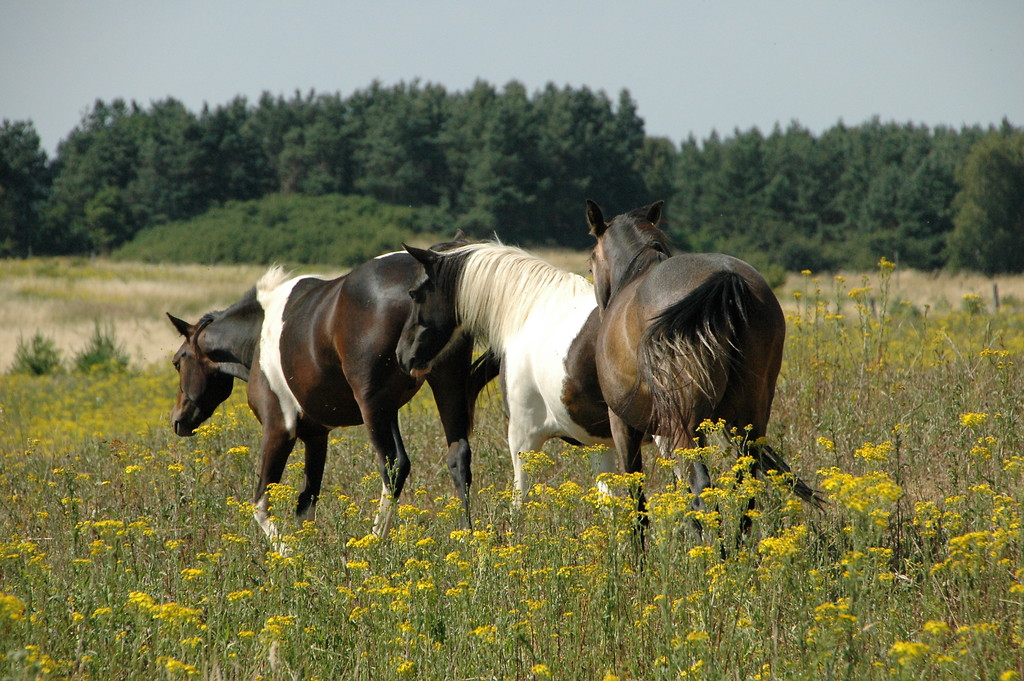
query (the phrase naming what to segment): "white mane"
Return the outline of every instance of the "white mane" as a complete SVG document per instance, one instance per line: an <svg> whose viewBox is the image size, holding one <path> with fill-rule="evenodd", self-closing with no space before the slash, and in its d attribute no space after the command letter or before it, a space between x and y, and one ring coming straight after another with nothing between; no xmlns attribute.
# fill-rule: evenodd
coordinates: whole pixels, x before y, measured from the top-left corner
<svg viewBox="0 0 1024 681"><path fill-rule="evenodd" d="M269 294L290 278L290 276L281 265L273 265L267 271L258 281L256 285L257 297L262 307L267 308L266 300Z"/></svg>
<svg viewBox="0 0 1024 681"><path fill-rule="evenodd" d="M530 315L536 312L558 315L573 301L581 296L594 297L592 284L583 277L560 269L519 248L491 242L462 246L448 252L444 255L467 253L457 286L456 311L460 324L478 336L478 340L501 354L505 341L522 327Z"/></svg>

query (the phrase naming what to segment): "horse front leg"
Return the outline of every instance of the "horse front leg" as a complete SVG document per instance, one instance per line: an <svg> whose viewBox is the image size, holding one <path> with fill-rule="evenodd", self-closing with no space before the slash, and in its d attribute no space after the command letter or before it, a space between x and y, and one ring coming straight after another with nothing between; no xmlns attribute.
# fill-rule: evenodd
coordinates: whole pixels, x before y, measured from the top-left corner
<svg viewBox="0 0 1024 681"><path fill-rule="evenodd" d="M441 363L437 363L426 379L432 390L448 446L446 457L447 466L463 509L462 529L472 529L472 520L469 499L469 492L472 482L472 453L468 440L478 389L473 393L473 387L467 388L472 360L472 344L467 337L446 353Z"/></svg>
<svg viewBox="0 0 1024 681"><path fill-rule="evenodd" d="M619 454L621 467L626 475L643 473L643 467L641 447L644 433L632 427L609 408L609 417L612 436L616 449ZM645 544L645 533L650 521L646 511L646 500L643 490L642 479L630 483L630 493L636 503L636 518L634 528L639 550L642 556Z"/></svg>
<svg viewBox="0 0 1024 681"><path fill-rule="evenodd" d="M372 415L364 420L377 455L379 469L382 480L382 492L377 514L374 519L373 534L381 538L385 538L393 525L397 502L410 471L411 464L406 452L399 428L397 411L391 411L387 416Z"/></svg>
<svg viewBox="0 0 1024 681"><path fill-rule="evenodd" d="M254 516L257 523L269 539L276 542L280 532L270 515L270 503L267 491L268 485L279 483L282 478L288 458L294 447L296 439L286 428L271 425L269 421L264 423L261 447L261 461L257 483L253 496Z"/></svg>

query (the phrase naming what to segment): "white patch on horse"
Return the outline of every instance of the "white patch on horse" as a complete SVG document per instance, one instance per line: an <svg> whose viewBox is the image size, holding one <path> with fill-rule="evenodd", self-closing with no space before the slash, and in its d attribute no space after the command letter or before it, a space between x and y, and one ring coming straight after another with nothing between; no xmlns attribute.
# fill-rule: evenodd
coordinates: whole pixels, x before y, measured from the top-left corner
<svg viewBox="0 0 1024 681"><path fill-rule="evenodd" d="M509 411L508 442L513 464L517 494L516 501L520 503L530 489L530 481L520 456L522 452L539 450L545 441L554 437L567 436L586 445L612 445L611 439L595 437L573 420L562 398L567 376L565 363L570 348L597 304L592 284L581 276L561 270L520 249L496 243L471 244L451 252L469 252L457 289L456 312L466 331L474 334L478 342L501 354L505 383L505 396ZM605 450L592 459L595 475L617 471L617 459L613 450ZM599 487L605 492L608 486L601 480Z"/></svg>
<svg viewBox="0 0 1024 681"><path fill-rule="evenodd" d="M301 280L308 277L298 277L285 281L285 275L280 267L274 266L257 283L257 298L265 313L260 339L260 369L267 379L269 386L278 399L286 429L293 438L298 418L301 414L301 408L285 377L281 358L280 343L284 326L283 316L286 304L295 285Z"/></svg>

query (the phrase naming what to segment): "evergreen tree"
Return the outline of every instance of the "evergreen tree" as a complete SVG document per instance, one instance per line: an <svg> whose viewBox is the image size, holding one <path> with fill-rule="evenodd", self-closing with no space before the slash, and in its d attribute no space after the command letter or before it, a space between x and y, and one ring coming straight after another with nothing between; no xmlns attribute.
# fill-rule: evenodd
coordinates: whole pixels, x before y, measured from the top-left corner
<svg viewBox="0 0 1024 681"><path fill-rule="evenodd" d="M1024 133L1011 129L1005 123L1003 130L989 134L971 150L959 174L961 189L956 198L955 228L949 237L950 265L975 270L989 274L1024 271Z"/></svg>
<svg viewBox="0 0 1024 681"><path fill-rule="evenodd" d="M10 121L5 119L0 126L0 256L30 255L44 245L40 209L48 194L50 182L50 169L38 136L31 122L21 121Z"/></svg>

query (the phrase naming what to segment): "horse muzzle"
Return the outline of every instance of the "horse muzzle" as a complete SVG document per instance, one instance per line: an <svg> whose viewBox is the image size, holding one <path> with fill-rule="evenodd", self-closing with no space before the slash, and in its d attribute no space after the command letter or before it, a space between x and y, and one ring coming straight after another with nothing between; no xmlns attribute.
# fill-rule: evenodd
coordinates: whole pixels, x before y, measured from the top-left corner
<svg viewBox="0 0 1024 681"><path fill-rule="evenodd" d="M189 437L195 434L195 428L181 420L176 419L172 417L172 427L176 435L183 437Z"/></svg>

